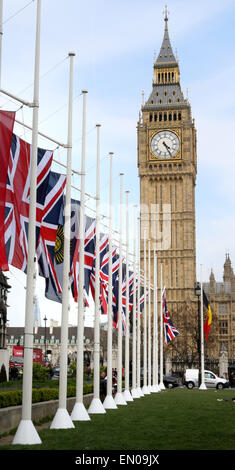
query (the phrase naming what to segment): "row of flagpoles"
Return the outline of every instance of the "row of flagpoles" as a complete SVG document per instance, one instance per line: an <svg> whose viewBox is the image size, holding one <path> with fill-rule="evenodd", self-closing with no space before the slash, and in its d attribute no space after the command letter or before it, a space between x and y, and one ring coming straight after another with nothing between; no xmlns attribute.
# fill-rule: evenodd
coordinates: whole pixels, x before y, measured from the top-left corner
<svg viewBox="0 0 235 470"><path fill-rule="evenodd" d="M172 324L167 313L162 267L160 266L160 284L157 278L157 252L153 247L153 282L151 282L151 249L150 242L144 232L143 251L143 269L141 271L140 220L137 216L137 206L133 210L134 231L133 274L129 270L130 261L129 232L128 191L126 191L126 253L123 252L123 174L120 174L120 211L119 244L118 291L118 308L120 313L117 320L118 338L118 346L117 369L118 377L116 397L112 397L112 355L113 297L112 274L113 265L112 174L113 152L109 153L110 171L109 211L108 296L107 367L107 396L102 404L99 391L100 369L100 259L98 255L100 251L101 232L100 195L100 124L96 124L97 132L96 201L95 274L95 285L94 292L95 308L94 331L94 397L87 412L83 402L83 345L84 323L84 296L81 288L78 296L77 323L77 354L76 401L71 416L67 411L67 358L70 275L70 229L71 207L71 174L73 99L73 77L74 53L70 52L68 124L67 153L64 219L64 242L63 285L61 324L60 376L59 385L59 406L51 425L52 429L74 428L73 421L90 420L89 414L104 413L106 409L114 409L146 394L159 391L164 388L163 379L163 333L170 327L168 335L176 336L178 332ZM37 0L37 17L33 103L28 103L1 89L5 93L33 109L32 140L30 165L30 194L27 255L27 278L25 312L24 366L22 404L22 417L12 444L36 444L42 442L32 422L32 369L33 337L33 312L35 277L36 213L37 177L39 86L40 28L41 0ZM84 276L85 190L86 124L86 107L87 91L83 90L82 146L79 227L79 283L82 288L85 284ZM129 288L131 274L134 278L131 287L133 294L132 371L132 388L130 391L129 374L130 328L129 321L130 301ZM126 259L126 293L125 316L122 311L123 285L123 271L122 261L124 254ZM122 374L123 360L122 353L123 331L123 320L125 324L125 387L122 391ZM141 357L141 283L144 291L143 340L143 357ZM201 301L202 352L204 355L203 342L203 301ZM140 386L141 364L143 364L143 387ZM2 1L0 1L0 16L2 11ZM0 27L2 23L2 17L0 17ZM160 313L157 309L160 304Z"/></svg>
<svg viewBox="0 0 235 470"><path fill-rule="evenodd" d="M148 360L150 373L148 387L147 382L147 303L145 307L144 324L144 384L142 392L140 385L140 286L141 279L140 270L140 259L136 260L137 246L134 247L134 265L133 308L135 313L133 317L133 371L132 394L130 393L129 374L129 256L128 211L127 216L126 273L126 293L125 358L125 389L122 393L122 346L123 334L122 327L123 319L120 313L118 320L118 390L114 401L112 394L112 333L113 323L112 300L112 232L112 163L113 153L110 152L110 175L109 258L108 305L108 336L107 395L102 405L99 397L100 363L99 348L100 304L99 256L96 256L95 287L94 361L94 396L88 413L83 404L83 344L84 322L84 298L81 292L78 299L77 340L78 345L77 360L76 402L70 417L67 411L67 351L68 329L70 255L71 173L73 99L72 95L73 85L73 65L75 53L69 53L70 65L68 120L66 187L66 199L65 203L63 285L61 327L60 374L59 389L59 406L51 425L52 429L70 428L74 427L73 421L90 419L88 414L105 412L105 409L114 408L138 397L150 392L151 382L151 319L149 319L149 338ZM39 91L40 26L41 1L37 0L37 16L33 102L29 103L2 89L1 91L33 109L32 140L30 166L30 197L28 225L27 277L26 292L25 315L24 368L22 402L22 417L12 444L36 444L41 442L38 434L32 422L32 362L33 340L33 310L35 279L36 210L38 129ZM83 113L80 215L79 230L80 234L79 255L79 285L84 286L84 243L85 193L86 120L86 99L87 91L83 89ZM96 202L96 253L99 253L100 233L100 172L99 168L100 164L100 125L97 123L97 161ZM123 254L122 237L123 174L120 174L120 200L119 283L118 298L122 299L122 260ZM144 294L147 299L146 270L146 244L145 247ZM150 280L149 283L149 315L151 315L150 296ZM153 386L157 387L158 379L156 373ZM122 310L122 300L119 301L119 310ZM137 288L137 263L138 267L138 291ZM136 289L138 293L137 308L136 303ZM159 360L154 356L155 366ZM155 308L158 301L155 296ZM128 207L128 192L126 202ZM157 352L156 345L153 352ZM140 245L138 249L140 254Z"/></svg>

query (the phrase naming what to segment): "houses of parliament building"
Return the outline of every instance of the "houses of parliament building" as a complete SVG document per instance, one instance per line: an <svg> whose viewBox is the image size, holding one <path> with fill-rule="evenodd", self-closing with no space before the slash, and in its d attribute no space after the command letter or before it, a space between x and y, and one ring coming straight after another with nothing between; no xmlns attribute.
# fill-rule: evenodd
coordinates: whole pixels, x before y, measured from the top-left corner
<svg viewBox="0 0 235 470"><path fill-rule="evenodd" d="M160 282L160 265L163 272L163 286L166 286L167 304L172 321L180 333L165 349L171 360L182 364L197 365L199 354L199 299L196 295L196 237L195 192L197 172L197 140L196 129L189 101L182 91L180 81L180 71L177 57L173 53L168 30L168 13L166 8L165 13L163 38L159 53L154 60L152 90L147 100L143 103L137 127L138 142L137 161L140 186L141 224L141 259L143 264L144 256L144 237L151 241L151 275L153 279L153 249L155 244L158 260L158 286ZM235 278L228 253L224 265L223 283L217 283L211 271L210 281L203 286L211 305L212 315L212 327L205 349L206 360L217 364L221 356L226 357L229 364L235 363Z"/></svg>

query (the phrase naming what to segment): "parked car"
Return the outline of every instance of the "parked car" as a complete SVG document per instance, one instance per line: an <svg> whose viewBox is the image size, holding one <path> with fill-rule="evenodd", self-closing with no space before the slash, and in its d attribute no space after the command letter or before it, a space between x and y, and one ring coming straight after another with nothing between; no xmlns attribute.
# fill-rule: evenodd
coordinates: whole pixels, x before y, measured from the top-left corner
<svg viewBox="0 0 235 470"><path fill-rule="evenodd" d="M55 379L59 379L60 371L60 366L55 366L54 368L53 366L52 372L53 370L53 374L52 378Z"/></svg>
<svg viewBox="0 0 235 470"><path fill-rule="evenodd" d="M163 378L163 382L165 387L167 388L171 388L179 386L180 384L179 378L174 376L164 375ZM141 368L141 387L143 386L144 370L145 369ZM158 382L160 382L160 376L158 376ZM147 384L148 382L148 372L147 374Z"/></svg>
<svg viewBox="0 0 235 470"><path fill-rule="evenodd" d="M212 371L204 370L204 378L205 384L207 388L213 388L222 389L228 387L229 387L229 382L227 379L216 376ZM186 369L184 376L184 384L190 389L195 388L193 387L198 387L199 375L199 370L197 369Z"/></svg>
<svg viewBox="0 0 235 470"><path fill-rule="evenodd" d="M165 375L164 377L163 375L163 382L166 388L170 388L177 387L180 385L178 377Z"/></svg>

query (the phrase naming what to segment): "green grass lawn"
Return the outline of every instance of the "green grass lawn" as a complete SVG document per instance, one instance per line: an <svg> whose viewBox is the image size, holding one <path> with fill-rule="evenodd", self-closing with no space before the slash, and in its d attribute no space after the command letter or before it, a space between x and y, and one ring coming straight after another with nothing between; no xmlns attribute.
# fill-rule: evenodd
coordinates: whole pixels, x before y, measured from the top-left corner
<svg viewBox="0 0 235 470"><path fill-rule="evenodd" d="M63 430L56 430L44 429L39 432L43 445L31 446L2 446L1 449L73 450L195 450L235 450L235 404L232 400L235 395L235 390L229 389L220 391L212 390L201 391L197 389L189 390L185 388L180 388L149 395L130 403L126 406L119 406L117 410L108 410L105 415L91 415L91 422L75 422L75 429Z"/></svg>

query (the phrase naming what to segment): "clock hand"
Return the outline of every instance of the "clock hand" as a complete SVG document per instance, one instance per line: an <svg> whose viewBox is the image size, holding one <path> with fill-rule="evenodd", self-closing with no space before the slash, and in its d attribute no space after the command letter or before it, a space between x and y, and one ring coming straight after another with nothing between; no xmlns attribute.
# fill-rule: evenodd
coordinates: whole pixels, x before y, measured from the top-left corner
<svg viewBox="0 0 235 470"><path fill-rule="evenodd" d="M163 145L165 146L167 150L170 155L171 156L172 156L170 151L170 147L163 141Z"/></svg>

